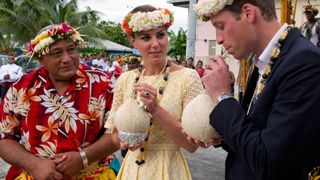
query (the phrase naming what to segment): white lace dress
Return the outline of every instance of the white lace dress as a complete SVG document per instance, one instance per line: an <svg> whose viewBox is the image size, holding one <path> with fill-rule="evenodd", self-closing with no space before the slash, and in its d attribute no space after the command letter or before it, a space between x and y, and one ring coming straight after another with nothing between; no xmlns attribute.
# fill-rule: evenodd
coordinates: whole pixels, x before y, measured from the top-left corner
<svg viewBox="0 0 320 180"><path fill-rule="evenodd" d="M135 162L140 154L139 149L133 152L129 150L124 160L117 178L123 180L131 180L135 179L144 180L172 180L181 179L185 180L192 179L188 167L188 166L179 146L174 143L155 120L147 142L144 146L145 150L143 154L145 163L138 166ZM182 112L187 103L197 96L203 89L200 77L195 70L186 68L170 73L168 82L161 100L160 105L169 112L177 120L181 121ZM117 82L111 111L108 119L105 125L106 128L111 129L114 127L113 117L119 106L132 94L132 90L136 76L134 71L122 73ZM163 79L156 76L145 76L142 80L143 83L152 84L153 87L158 88Z"/></svg>

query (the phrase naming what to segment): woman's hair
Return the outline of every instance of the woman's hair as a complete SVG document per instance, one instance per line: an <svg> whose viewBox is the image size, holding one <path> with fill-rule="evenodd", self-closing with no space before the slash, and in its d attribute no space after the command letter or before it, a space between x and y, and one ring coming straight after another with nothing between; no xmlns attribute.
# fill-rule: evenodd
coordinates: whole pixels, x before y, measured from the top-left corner
<svg viewBox="0 0 320 180"><path fill-rule="evenodd" d="M228 10L233 13L234 13L237 18L240 18L240 16L239 16L242 10L243 5L247 3L251 4L259 8L261 11L263 17L266 21L270 21L275 19L277 18L276 16L275 5L274 0L234 0L232 4L225 7L224 9Z"/></svg>
<svg viewBox="0 0 320 180"><path fill-rule="evenodd" d="M197 64L199 64L203 65L203 61L202 60L198 60Z"/></svg>
<svg viewBox="0 0 320 180"><path fill-rule="evenodd" d="M140 5L142 6L138 6L134 8L131 12L131 13L142 12L151 12L158 9L156 9L156 8L150 5Z"/></svg>

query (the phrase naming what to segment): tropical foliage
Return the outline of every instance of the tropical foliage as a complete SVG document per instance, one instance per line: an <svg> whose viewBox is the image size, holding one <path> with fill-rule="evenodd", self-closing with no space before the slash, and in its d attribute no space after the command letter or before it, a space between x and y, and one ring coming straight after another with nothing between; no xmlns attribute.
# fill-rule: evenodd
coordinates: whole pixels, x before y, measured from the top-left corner
<svg viewBox="0 0 320 180"><path fill-rule="evenodd" d="M180 28L176 35L172 30L170 31L169 32L170 43L169 46L168 55L175 58L178 62L179 61L185 60L186 50L187 35L187 31Z"/></svg>
<svg viewBox="0 0 320 180"><path fill-rule="evenodd" d="M131 42L130 44L129 40L126 35L122 30L121 28L121 24L120 23L110 22L112 21L105 22L107 21L103 21L99 23L98 27L106 33L106 36L108 40L116 42L125 46L131 47Z"/></svg>
<svg viewBox="0 0 320 180"><path fill-rule="evenodd" d="M89 8L84 11L79 11L77 4L77 0L0 0L0 53L3 51L8 53L18 46L24 48L28 41L34 37L42 27L52 24L57 24L62 22L66 22L76 28L84 37L85 41L95 44L95 46L89 46L86 50L95 49L93 51L98 50L94 47L99 47L101 45L97 39L100 38L107 39L123 45L131 47L129 40L121 29L121 24L109 21L101 21L99 17L100 13ZM186 43L186 30L180 29L176 35L173 31L169 31L170 42L169 55L176 58L178 60L185 59Z"/></svg>
<svg viewBox="0 0 320 180"><path fill-rule="evenodd" d="M77 0L63 1L65 0L0 0L0 23L6 26L0 26L0 51L8 51L8 42L12 48L16 45L24 45L38 33L39 29L51 24L57 24L62 22L66 22L71 25L77 28L80 33L84 35L84 40L94 42L96 38L105 38L106 34L96 26L99 20L99 13L88 8L84 11L80 12L78 11ZM4 44L7 47L4 49Z"/></svg>

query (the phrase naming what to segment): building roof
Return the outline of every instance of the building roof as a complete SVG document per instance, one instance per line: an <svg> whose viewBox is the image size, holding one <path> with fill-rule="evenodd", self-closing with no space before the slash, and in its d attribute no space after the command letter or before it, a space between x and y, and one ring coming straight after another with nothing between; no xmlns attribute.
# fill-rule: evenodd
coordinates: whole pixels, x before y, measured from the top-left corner
<svg viewBox="0 0 320 180"><path fill-rule="evenodd" d="M187 8L189 7L189 0L167 0L167 3L173 4L175 6Z"/></svg>
<svg viewBox="0 0 320 180"><path fill-rule="evenodd" d="M107 51L112 51L131 52L133 51L132 48L127 47L117 43L113 42L109 40L101 39L97 40L102 43L101 44L105 47Z"/></svg>

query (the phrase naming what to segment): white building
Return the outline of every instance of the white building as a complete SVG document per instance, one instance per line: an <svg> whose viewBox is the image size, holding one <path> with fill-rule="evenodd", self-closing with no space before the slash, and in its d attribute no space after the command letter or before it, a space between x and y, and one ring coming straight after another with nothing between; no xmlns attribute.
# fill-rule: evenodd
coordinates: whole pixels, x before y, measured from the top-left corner
<svg viewBox="0 0 320 180"><path fill-rule="evenodd" d="M194 29L194 33L190 35L195 37L188 37L188 40L195 40L194 44L189 42L188 48L194 49L193 53L188 54L188 49L187 52L187 56L194 55L195 61L202 60L206 63L208 58L210 55L221 54L222 50L222 46L216 44L215 29L209 22L202 22L199 20L192 19L195 17L189 14L195 12L188 6L190 6L189 2L194 3L198 0L168 0L167 2L172 4L176 6L182 7L189 8L188 31L192 32ZM295 17L296 25L299 27L302 23L306 21L306 19L303 13L304 8L303 6L307 4L307 0L297 0L296 13ZM233 61L231 57L227 59L227 64L228 62L230 68L234 73L237 77L239 66L239 61ZM276 10L278 19L280 19L281 0L276 0ZM310 4L315 5L319 10L320 4L319 0L310 0ZM191 48L190 47L191 44Z"/></svg>

